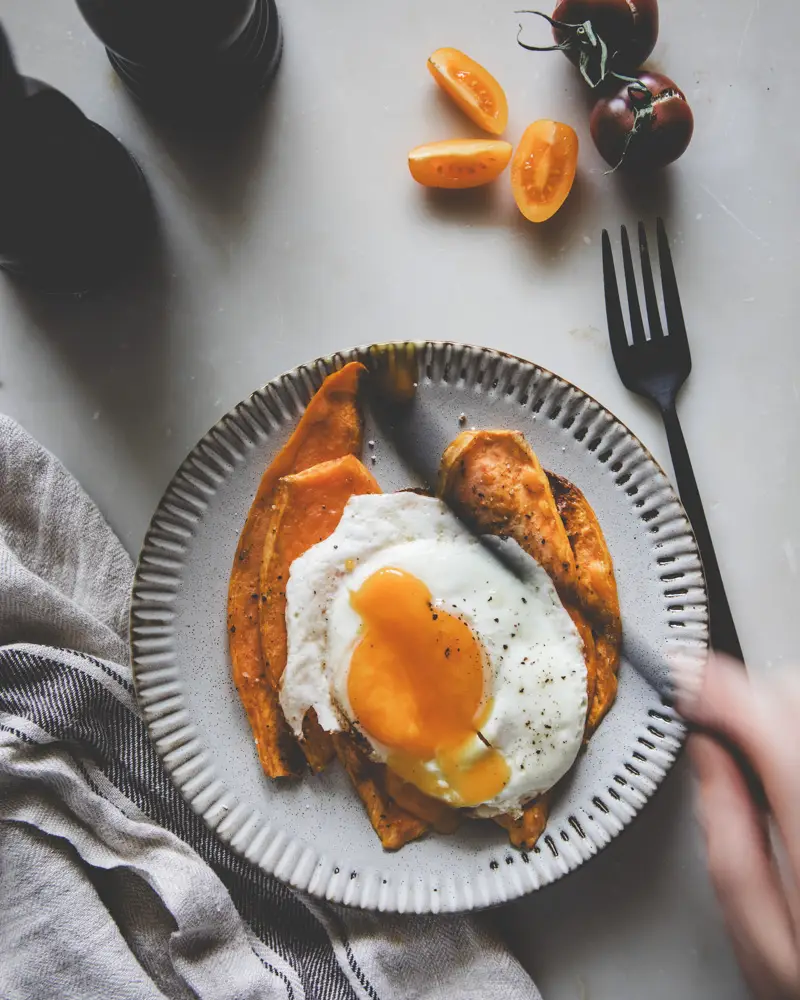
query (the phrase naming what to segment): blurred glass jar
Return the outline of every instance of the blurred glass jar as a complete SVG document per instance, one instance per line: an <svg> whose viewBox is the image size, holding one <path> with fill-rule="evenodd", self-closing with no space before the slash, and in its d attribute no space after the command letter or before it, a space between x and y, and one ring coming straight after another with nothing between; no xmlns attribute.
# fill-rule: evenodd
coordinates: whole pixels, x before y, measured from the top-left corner
<svg viewBox="0 0 800 1000"><path fill-rule="evenodd" d="M0 267L47 291L80 293L103 285L142 255L155 231L155 214L147 184L138 165L115 136L87 118L73 102L49 85L17 73L6 37L0 27Z"/></svg>
<svg viewBox="0 0 800 1000"><path fill-rule="evenodd" d="M282 40L280 22L274 0L77 0L78 7L94 32L106 46L111 63L132 94L147 107L171 117L189 118L201 121L218 118L254 102L271 81L280 59Z"/></svg>

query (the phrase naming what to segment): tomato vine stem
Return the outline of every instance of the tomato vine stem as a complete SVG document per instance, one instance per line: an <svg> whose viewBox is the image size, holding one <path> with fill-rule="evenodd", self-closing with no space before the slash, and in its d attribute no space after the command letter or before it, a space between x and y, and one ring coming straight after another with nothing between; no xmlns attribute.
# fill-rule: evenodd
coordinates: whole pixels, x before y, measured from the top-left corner
<svg viewBox="0 0 800 1000"><path fill-rule="evenodd" d="M618 170L624 162L630 146L636 137L652 126L656 99L649 89L640 81L635 78L627 77L614 73L622 82L629 82L628 91L634 116L633 124L626 137L621 156L617 164L604 173L613 174Z"/></svg>
<svg viewBox="0 0 800 1000"><path fill-rule="evenodd" d="M608 48L602 37L597 34L590 20L579 23L571 23L559 21L540 11L532 10L517 10L516 14L530 14L541 17L553 27L558 28L568 36L564 42L548 46L536 46L522 41L523 25L519 25L517 41L520 46L529 51L560 51L565 52L580 51L579 69L590 88L594 89L602 83L610 73L608 66ZM594 64L598 64L599 76L594 80L590 72Z"/></svg>

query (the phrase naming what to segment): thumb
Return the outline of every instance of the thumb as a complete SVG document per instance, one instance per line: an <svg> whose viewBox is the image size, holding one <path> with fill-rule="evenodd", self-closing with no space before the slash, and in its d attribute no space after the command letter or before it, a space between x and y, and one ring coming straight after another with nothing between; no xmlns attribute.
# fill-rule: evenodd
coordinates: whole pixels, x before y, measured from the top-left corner
<svg viewBox="0 0 800 1000"><path fill-rule="evenodd" d="M741 663L722 654L710 654L704 669L700 671L686 661L678 660L672 666L673 681L676 695L676 708L685 719L699 727L719 734L742 748L754 763L761 761L770 744L770 730L760 708L760 698L755 686Z"/></svg>

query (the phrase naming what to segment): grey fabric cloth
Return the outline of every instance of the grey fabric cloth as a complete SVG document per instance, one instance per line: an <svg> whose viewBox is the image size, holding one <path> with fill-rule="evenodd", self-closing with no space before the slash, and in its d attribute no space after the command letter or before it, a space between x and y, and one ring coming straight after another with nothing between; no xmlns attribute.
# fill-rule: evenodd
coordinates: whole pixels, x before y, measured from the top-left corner
<svg viewBox="0 0 800 1000"><path fill-rule="evenodd" d="M113 1000L260 998L339 1000L448 1000L475 996L487 1000L542 1000L529 978L490 929L490 917L389 918L327 906L296 893L236 857L210 834L173 788L154 753L136 707L127 659L127 615L132 562L98 511L65 469L11 420L0 416L0 847L0 997L9 1000Z"/></svg>

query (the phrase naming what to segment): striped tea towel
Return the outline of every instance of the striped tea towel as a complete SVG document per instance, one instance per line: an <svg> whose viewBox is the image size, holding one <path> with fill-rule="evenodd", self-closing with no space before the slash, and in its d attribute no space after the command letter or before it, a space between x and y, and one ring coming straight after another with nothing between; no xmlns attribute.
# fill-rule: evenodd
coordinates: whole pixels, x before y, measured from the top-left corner
<svg viewBox="0 0 800 1000"><path fill-rule="evenodd" d="M5 1000L257 1000L393 1000L542 1000L528 976L489 930L489 917L386 917L318 904L237 857L211 834L174 789L150 743L133 695L126 636L132 563L100 513L64 468L10 419L0 416L0 999Z"/></svg>

